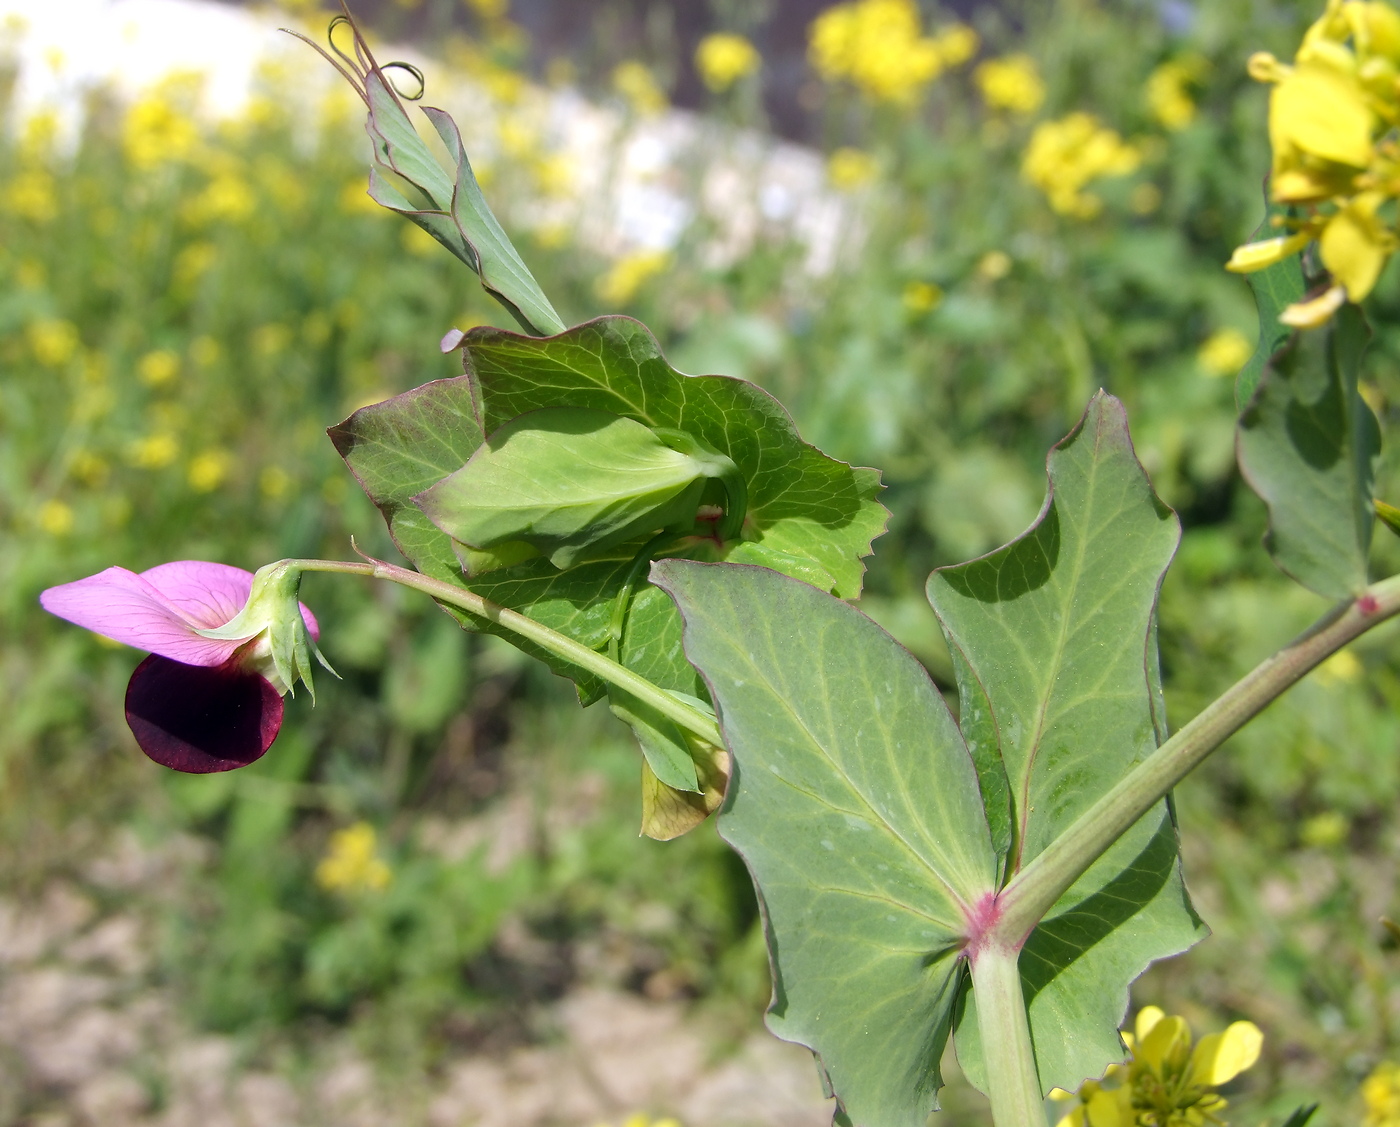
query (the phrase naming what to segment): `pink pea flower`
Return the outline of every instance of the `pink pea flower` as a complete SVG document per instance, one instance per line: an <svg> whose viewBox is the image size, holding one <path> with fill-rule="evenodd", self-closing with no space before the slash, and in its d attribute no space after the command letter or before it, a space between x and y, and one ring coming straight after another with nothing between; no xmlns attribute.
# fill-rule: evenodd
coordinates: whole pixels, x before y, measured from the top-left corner
<svg viewBox="0 0 1400 1127"><path fill-rule="evenodd" d="M310 688L310 655L320 656L315 644L320 628L311 612L296 599L301 574L284 563L270 565L256 573L217 563L176 560L139 573L115 566L84 579L47 589L40 596L41 605L51 613L108 638L151 652L132 673L125 699L125 717L140 747L153 761L182 772L209 773L245 766L263 756L277 736L283 719L283 696L300 676Z"/></svg>

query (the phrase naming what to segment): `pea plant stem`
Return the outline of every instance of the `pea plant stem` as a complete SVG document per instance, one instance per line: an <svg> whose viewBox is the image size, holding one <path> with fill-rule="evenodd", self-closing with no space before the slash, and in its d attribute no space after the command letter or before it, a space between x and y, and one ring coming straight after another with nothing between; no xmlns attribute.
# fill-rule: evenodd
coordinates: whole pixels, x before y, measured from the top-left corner
<svg viewBox="0 0 1400 1127"><path fill-rule="evenodd" d="M723 743L715 720L609 657L549 628L527 616L511 610L459 586L404 568L367 557L364 562L300 559L285 561L299 571L359 575L388 581L416 590L503 628L640 699L698 738L717 747Z"/></svg>
<svg viewBox="0 0 1400 1127"><path fill-rule="evenodd" d="M1400 575L1373 584L1352 601L1339 605L1299 638L1260 664L1147 757L1009 881L997 900L999 915L989 938L1018 949L1054 904L1108 847L1230 736L1321 662L1365 632L1400 612Z"/></svg>
<svg viewBox="0 0 1400 1127"><path fill-rule="evenodd" d="M978 1025L989 1096L995 1127L1046 1127L1045 1107L1036 1065L1018 963L1019 947L1008 947L994 943L980 948L969 960L977 1007Z"/></svg>

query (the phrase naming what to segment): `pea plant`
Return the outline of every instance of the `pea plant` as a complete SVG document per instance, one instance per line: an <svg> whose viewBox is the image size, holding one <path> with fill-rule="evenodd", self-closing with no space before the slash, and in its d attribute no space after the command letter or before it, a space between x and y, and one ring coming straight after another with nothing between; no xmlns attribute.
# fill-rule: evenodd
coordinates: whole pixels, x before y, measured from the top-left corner
<svg viewBox="0 0 1400 1127"><path fill-rule="evenodd" d="M616 315L566 327L487 206L452 118L424 107L454 166L445 170L418 134L404 101L347 15L336 18L327 57L367 105L372 198L418 224L475 272L522 329L449 331L440 348L460 354L463 371L357 411L328 434L411 567L378 560L281 560L253 574L219 564L179 560L138 574L117 567L43 593L49 611L150 653L131 676L125 714L140 746L154 760L181 771L223 771L257 760L278 735L284 694L312 681L320 626L297 597L307 571L363 576L422 591L469 630L499 634L574 682L582 706L605 699L640 744L642 832L673 839L717 812L719 831L748 864L761 904L773 979L770 1030L813 1051L839 1121L873 1127L922 1127L942 1085L938 1064L951 1035L967 1077L989 1096L998 1127L1042 1126L1050 1089L1073 1090L1122 1060L1129 985L1151 962L1186 951L1207 933L1183 882L1171 789L1252 717L1331 654L1400 611L1400 576L1373 582L1367 567L1375 515L1400 526L1400 513L1371 496L1381 431L1357 384L1368 329L1355 302L1373 282L1395 238L1377 214L1391 183L1371 166L1393 158L1400 17L1382 4L1331 4L1290 66L1257 56L1250 70L1276 84L1271 116L1276 165L1267 227L1230 264L1250 274L1261 319L1258 349L1237 378L1239 464L1270 513L1266 547L1284 573L1336 604L1313 628L1250 672L1175 734L1168 733L1155 635L1158 593L1181 536L1135 455L1123 404L1101 391L1048 457L1046 502L1029 530L990 555L934 571L926 585L957 672L956 718L920 663L855 607L866 557L885 524L878 472L843 464L804 442L779 402L743 379L676 372L644 324ZM1220 1083L1249 1062L1205 1062L1201 1084Z"/></svg>

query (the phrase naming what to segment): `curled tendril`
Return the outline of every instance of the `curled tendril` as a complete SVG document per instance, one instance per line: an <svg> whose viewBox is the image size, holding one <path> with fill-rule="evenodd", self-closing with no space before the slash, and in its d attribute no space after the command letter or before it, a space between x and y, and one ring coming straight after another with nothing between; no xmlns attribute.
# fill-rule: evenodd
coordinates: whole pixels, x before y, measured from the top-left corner
<svg viewBox="0 0 1400 1127"><path fill-rule="evenodd" d="M379 69L386 79L394 88L395 93L406 100L415 102L421 100L425 93L426 85L424 76L421 70L412 64L404 61L392 61L381 65ZM418 91L413 94L406 93L390 80L387 74L392 68L406 71L416 79L419 85Z"/></svg>
<svg viewBox="0 0 1400 1127"><path fill-rule="evenodd" d="M308 44L342 75L365 103L370 104L367 85L371 75L378 74L395 98L416 102L424 96L426 85L424 76L420 69L408 62L396 61L380 65L372 55L364 38L345 4L345 0L341 0L342 13L335 16L328 26L326 35L329 51L301 32L286 28L280 29ZM414 94L405 93L394 84L386 72L394 69L406 71L417 80L420 89ZM335 32L342 26L348 27L353 37L353 56L335 42Z"/></svg>

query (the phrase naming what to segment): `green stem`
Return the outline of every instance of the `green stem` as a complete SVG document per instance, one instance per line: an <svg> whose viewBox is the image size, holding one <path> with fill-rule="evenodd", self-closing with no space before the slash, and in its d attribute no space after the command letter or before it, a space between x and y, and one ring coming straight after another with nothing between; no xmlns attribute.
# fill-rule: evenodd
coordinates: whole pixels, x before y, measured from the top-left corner
<svg viewBox="0 0 1400 1127"><path fill-rule="evenodd" d="M524 615L495 603L459 586L407 569L366 557L366 562L295 559L285 562L302 571L360 575L389 581L418 591L484 619L534 643L554 655L593 674L644 701L689 732L713 746L723 747L722 739L715 720L677 698L609 657L563 635Z"/></svg>
<svg viewBox="0 0 1400 1127"><path fill-rule="evenodd" d="M1362 634L1400 612L1400 575L1369 586L1355 601L1341 604L1295 641L1260 664L1132 770L1010 881L998 898L999 917L991 932L1002 943L1019 947L1054 904L1105 850L1210 754L1254 716L1325 659Z"/></svg>
<svg viewBox="0 0 1400 1127"><path fill-rule="evenodd" d="M1045 1127L1046 1118L1018 965L1019 948L992 945L983 947L972 955L970 962L987 1085L995 1127Z"/></svg>

